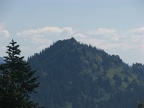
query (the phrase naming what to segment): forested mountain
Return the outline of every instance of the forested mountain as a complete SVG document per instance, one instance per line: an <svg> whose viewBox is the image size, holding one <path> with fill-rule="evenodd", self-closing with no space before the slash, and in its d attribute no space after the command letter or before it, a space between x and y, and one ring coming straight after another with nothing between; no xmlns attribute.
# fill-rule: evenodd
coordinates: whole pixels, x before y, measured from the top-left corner
<svg viewBox="0 0 144 108"><path fill-rule="evenodd" d="M58 41L38 54L36 54L28 58L28 62L31 64L32 68L36 70L38 74L35 76L40 76L39 80L40 82L40 86L38 90L38 95L32 95L34 101L36 101L42 105L46 106L46 108L137 108L137 101L144 99L144 65L137 63L130 66L123 62L118 55L109 55L104 51L95 47L78 42L73 38L69 39L63 40Z"/></svg>

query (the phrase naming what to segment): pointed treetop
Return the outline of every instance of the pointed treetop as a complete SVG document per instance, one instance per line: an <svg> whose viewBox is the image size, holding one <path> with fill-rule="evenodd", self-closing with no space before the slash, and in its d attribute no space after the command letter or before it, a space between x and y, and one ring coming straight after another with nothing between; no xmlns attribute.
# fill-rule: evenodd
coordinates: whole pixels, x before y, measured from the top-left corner
<svg viewBox="0 0 144 108"><path fill-rule="evenodd" d="M10 59L13 60L13 59L18 57L19 55L20 57L21 50L19 49L19 45L17 45L17 41L16 43L12 38L12 41L8 44L11 44L6 47L8 48L6 52L8 55L9 56L4 56L5 60L6 61ZM21 58L23 58L22 56Z"/></svg>
<svg viewBox="0 0 144 108"><path fill-rule="evenodd" d="M3 58L5 58L5 63L0 65L0 108L39 108L36 103L32 102L30 98L31 97L30 95L33 91L35 94L35 87L36 89L39 85L39 82L37 82L38 77L32 76L34 75L36 71L33 71L28 63L24 60L23 59L24 57L22 56L21 58L20 52L19 45L17 45L17 41L16 43L12 38L12 40L8 46L6 47L8 48L6 53L9 54Z"/></svg>
<svg viewBox="0 0 144 108"><path fill-rule="evenodd" d="M17 42L15 42L12 38L12 42L9 43L12 44L13 47Z"/></svg>

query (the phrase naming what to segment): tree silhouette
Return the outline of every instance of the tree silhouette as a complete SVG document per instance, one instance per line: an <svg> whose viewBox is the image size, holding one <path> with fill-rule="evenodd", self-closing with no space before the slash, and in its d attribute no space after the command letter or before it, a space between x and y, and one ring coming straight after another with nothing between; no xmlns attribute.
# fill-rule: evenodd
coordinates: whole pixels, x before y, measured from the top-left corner
<svg viewBox="0 0 144 108"><path fill-rule="evenodd" d="M38 77L33 77L34 73L35 75L35 70L34 72L26 61L24 61L24 56L20 57L21 50L20 52L19 46L13 39L11 43L10 41L10 45L6 47L8 48L6 54L7 52L8 56L5 56L5 63L0 65L0 108L34 108L38 107L38 105L30 100L30 95L32 92L36 92L33 90L38 87L39 83L37 81Z"/></svg>

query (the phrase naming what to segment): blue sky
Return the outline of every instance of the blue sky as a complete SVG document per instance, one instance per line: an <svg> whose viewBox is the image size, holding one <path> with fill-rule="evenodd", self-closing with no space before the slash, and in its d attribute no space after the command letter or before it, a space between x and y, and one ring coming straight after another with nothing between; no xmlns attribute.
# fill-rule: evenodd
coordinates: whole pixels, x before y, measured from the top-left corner
<svg viewBox="0 0 144 108"><path fill-rule="evenodd" d="M31 55L42 50L55 42L60 39L66 39L72 37L83 43L90 44L97 47L97 48L104 49L107 53L112 54L120 55L124 62L131 64L137 62L144 63L144 13L144 0L58 0L1 0L0 3L0 56L4 56L6 51L6 47L12 38L19 43L23 54L26 58Z"/></svg>

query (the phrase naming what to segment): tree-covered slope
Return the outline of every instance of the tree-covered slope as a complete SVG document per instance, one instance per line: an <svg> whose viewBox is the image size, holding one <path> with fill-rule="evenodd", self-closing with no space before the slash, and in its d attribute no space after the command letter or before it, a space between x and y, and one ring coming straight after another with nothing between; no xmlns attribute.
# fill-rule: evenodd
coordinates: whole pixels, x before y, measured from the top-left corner
<svg viewBox="0 0 144 108"><path fill-rule="evenodd" d="M60 40L55 43L48 48L47 48L40 53L30 57L28 61L35 70L37 70L37 73L40 77L40 87L38 90L38 96L32 96L34 100L46 106L46 108L133 108L137 107L137 100L143 99L144 83L143 76L144 78L144 65L137 63L130 67L121 60L118 55L110 55L102 50L96 48L89 45L79 43L73 38L65 40Z"/></svg>

